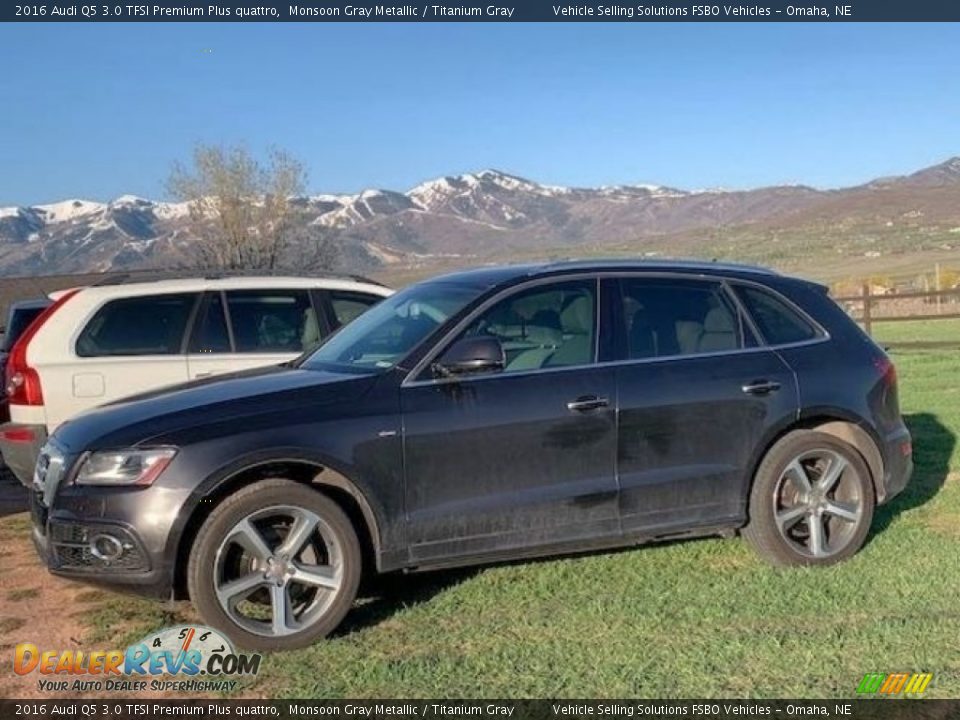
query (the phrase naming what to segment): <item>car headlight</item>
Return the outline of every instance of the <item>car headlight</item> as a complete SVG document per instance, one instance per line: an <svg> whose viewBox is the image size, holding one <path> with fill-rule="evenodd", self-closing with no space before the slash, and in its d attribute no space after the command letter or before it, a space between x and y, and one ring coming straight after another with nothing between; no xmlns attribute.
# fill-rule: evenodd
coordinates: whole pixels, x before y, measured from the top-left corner
<svg viewBox="0 0 960 720"><path fill-rule="evenodd" d="M122 450L94 452L87 456L76 475L74 483L88 485L151 485L172 460L176 453L176 448L160 448L146 449L132 448Z"/></svg>

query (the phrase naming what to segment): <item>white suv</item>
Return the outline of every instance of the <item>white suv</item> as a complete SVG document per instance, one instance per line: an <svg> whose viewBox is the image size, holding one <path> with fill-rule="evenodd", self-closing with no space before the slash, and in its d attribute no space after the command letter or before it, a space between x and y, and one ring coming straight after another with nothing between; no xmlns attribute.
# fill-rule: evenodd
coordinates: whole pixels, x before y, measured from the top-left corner
<svg viewBox="0 0 960 720"><path fill-rule="evenodd" d="M25 485L30 483L35 459L48 434L66 420L85 409L156 388L228 372L282 363L317 345L326 336L393 292L387 288L361 278L242 277L172 279L130 283L112 281L53 294L54 303L37 317L12 348L6 371L11 422L0 426L0 450L9 467Z"/></svg>

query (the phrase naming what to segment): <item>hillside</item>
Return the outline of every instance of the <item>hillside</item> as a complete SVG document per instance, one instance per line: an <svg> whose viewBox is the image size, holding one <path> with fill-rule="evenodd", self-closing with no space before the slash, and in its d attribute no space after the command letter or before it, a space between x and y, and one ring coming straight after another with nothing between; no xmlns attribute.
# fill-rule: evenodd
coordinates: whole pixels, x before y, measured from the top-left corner
<svg viewBox="0 0 960 720"><path fill-rule="evenodd" d="M960 157L903 177L879 179L857 187L824 191L804 186L768 187L745 191L689 191L658 186L625 186L578 188L544 185L494 169L427 181L407 191L370 190L354 195L318 195L296 199L302 222L340 241L345 269L396 274L409 270L520 258L599 254L708 256L750 260L785 266L808 265L829 258L845 261L953 251L960 242ZM125 195L107 204L78 199L27 207L0 208L0 275L27 275L179 266L190 261L194 240L186 206Z"/></svg>

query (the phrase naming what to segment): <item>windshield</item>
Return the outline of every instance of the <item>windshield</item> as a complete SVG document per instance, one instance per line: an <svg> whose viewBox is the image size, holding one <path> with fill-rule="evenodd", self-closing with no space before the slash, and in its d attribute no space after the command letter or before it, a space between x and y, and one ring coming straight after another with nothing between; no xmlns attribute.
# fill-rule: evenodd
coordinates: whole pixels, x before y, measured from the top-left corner
<svg viewBox="0 0 960 720"><path fill-rule="evenodd" d="M349 368L375 371L392 368L422 340L454 314L480 294L481 289L475 286L443 281L417 284L385 299L339 331L302 362L301 367L317 369L332 368L342 369Z"/></svg>

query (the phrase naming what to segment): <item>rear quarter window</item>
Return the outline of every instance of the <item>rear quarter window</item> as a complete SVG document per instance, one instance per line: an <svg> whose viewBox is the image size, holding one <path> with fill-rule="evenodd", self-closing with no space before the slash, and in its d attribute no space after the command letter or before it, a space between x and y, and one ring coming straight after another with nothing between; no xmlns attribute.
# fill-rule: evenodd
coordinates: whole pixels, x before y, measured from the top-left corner
<svg viewBox="0 0 960 720"><path fill-rule="evenodd" d="M383 299L382 297L363 293L351 292L330 291L329 295L331 308L335 319L335 327L343 326L351 322Z"/></svg>
<svg viewBox="0 0 960 720"><path fill-rule="evenodd" d="M160 355L180 354L185 330L197 295L190 293L131 297L109 301L98 310L83 329L76 343L76 354L81 357Z"/></svg>
<svg viewBox="0 0 960 720"><path fill-rule="evenodd" d="M780 345L806 341L818 337L819 332L806 318L789 304L771 292L750 286L736 286L736 292L768 345Z"/></svg>

